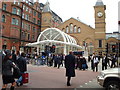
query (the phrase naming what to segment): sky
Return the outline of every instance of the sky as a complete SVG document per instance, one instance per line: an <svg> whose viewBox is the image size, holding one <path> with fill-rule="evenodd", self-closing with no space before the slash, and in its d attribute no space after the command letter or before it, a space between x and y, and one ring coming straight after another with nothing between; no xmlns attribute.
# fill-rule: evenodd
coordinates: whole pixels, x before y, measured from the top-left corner
<svg viewBox="0 0 120 90"><path fill-rule="evenodd" d="M56 13L57 15L61 17L63 21L65 21L71 18L72 17L77 19L78 16L80 18L78 19L88 25L92 26L94 29L95 25L94 11L94 7L95 5L97 0L43 0L39 0L39 2L44 4L48 1L49 1L50 5L50 9ZM102 0L104 4L105 5L106 5L106 31L107 33L111 33L115 31L118 31L118 3L120 0Z"/></svg>

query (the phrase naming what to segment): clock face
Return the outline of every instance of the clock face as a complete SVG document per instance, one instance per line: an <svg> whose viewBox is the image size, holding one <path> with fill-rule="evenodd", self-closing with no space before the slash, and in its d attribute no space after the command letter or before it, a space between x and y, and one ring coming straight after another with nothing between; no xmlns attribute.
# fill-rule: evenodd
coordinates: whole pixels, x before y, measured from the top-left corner
<svg viewBox="0 0 120 90"><path fill-rule="evenodd" d="M102 12L98 12L97 15L98 17L102 17L103 15L103 13Z"/></svg>

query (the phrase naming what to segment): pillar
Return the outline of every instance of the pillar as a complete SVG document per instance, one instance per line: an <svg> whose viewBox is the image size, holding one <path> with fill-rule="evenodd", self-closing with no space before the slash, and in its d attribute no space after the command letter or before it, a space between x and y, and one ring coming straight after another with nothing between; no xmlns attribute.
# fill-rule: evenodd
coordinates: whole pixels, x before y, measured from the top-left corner
<svg viewBox="0 0 120 90"><path fill-rule="evenodd" d="M64 54L66 55L67 54L66 49L66 45L64 45Z"/></svg>
<svg viewBox="0 0 120 90"><path fill-rule="evenodd" d="M39 55L39 46L37 46L37 55Z"/></svg>

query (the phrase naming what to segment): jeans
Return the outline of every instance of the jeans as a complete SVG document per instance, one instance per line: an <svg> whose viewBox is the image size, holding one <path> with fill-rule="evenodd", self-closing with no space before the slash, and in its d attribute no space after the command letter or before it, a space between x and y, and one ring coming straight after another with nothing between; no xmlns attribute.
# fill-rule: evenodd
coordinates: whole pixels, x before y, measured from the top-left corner
<svg viewBox="0 0 120 90"><path fill-rule="evenodd" d="M23 83L22 82L23 77L21 75L18 80L15 82L19 83Z"/></svg>

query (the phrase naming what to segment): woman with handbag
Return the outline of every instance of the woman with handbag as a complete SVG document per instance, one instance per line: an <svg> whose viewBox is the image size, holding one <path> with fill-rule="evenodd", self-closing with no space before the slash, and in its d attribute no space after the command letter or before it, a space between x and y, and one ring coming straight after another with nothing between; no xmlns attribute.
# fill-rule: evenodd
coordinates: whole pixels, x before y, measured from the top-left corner
<svg viewBox="0 0 120 90"><path fill-rule="evenodd" d="M17 70L17 66L11 61L12 57L11 52L10 50L6 50L5 53L6 54L4 58L2 60L2 75L3 85L1 90L6 90L7 86L7 84L11 83L11 85L10 90L14 90L14 88L16 84L16 83L13 76L12 68L16 68Z"/></svg>

